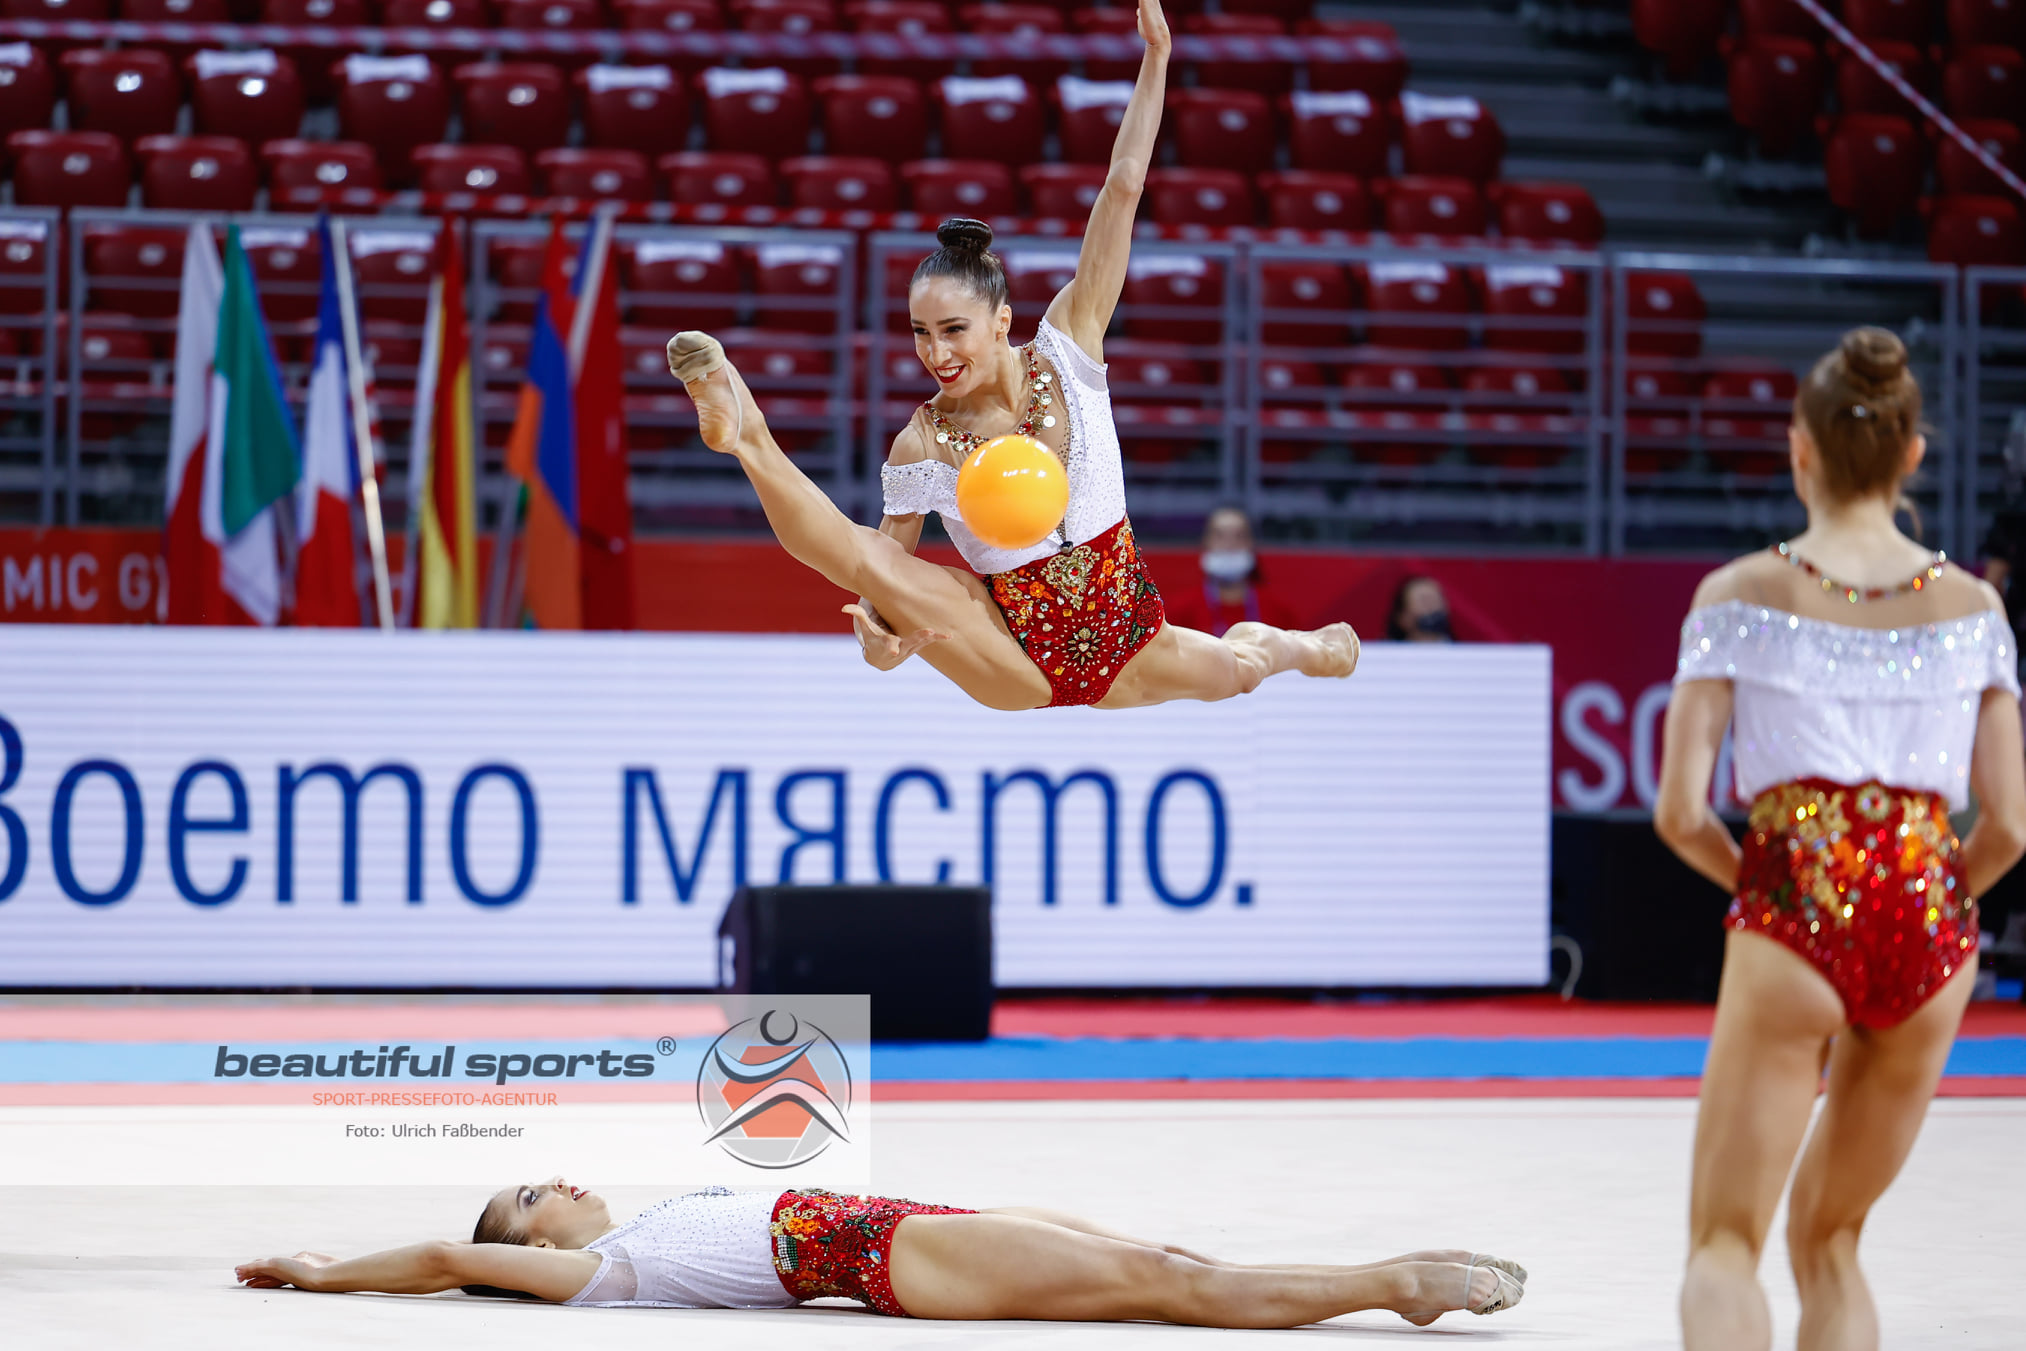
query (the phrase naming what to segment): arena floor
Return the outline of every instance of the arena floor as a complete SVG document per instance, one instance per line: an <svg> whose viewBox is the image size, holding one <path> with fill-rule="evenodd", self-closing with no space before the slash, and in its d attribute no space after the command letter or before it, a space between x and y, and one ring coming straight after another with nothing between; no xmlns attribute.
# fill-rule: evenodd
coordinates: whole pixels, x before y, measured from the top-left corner
<svg viewBox="0 0 2026 1351"><path fill-rule="evenodd" d="M878 1107L875 1184L886 1193L964 1205L1046 1204L1239 1260L1366 1261L1421 1245L1471 1245L1523 1261L1533 1278L1520 1308L1485 1319L1458 1313L1419 1331L1386 1314L1363 1314L1292 1332L1232 1332L1135 1325L899 1323L842 1306L765 1312L572 1309L441 1296L322 1295L237 1288L230 1275L235 1261L305 1248L344 1254L465 1231L484 1197L464 1189L14 1188L0 1207L0 1303L12 1348L316 1347L657 1348L686 1345L731 1351L801 1348L1224 1347L1491 1345L1627 1351L1674 1346L1674 1294L1681 1264L1691 1099L1511 1099L1030 1101L896 1102ZM2017 1260L2026 1242L2026 1098L1957 1098L1938 1101L1904 1176L1876 1213L1865 1251L1883 1312L1886 1346L1979 1350L2017 1347ZM1766 1268L1782 1344L1791 1345L1796 1307L1776 1229ZM596 1160L557 1160L564 1174L596 1188ZM654 1193L608 1190L615 1213L655 1200Z"/></svg>

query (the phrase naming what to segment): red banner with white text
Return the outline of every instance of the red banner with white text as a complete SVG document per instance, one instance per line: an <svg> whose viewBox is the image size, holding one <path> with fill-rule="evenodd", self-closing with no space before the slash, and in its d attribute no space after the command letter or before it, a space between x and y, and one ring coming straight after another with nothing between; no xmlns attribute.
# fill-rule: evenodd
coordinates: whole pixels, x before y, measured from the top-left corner
<svg viewBox="0 0 2026 1351"><path fill-rule="evenodd" d="M1423 557L1267 549L1261 555L1262 583L1303 626L1347 619L1367 642L1382 639L1394 592L1409 576L1432 576L1446 592L1456 636L1463 641L1544 643L1554 649L1554 804L1585 812L1651 807L1658 773L1660 737L1680 622L1708 561ZM848 632L838 608L849 599L768 541L644 537L635 541L640 628L732 632ZM156 623L164 613L159 531L120 528L38 529L0 529L0 621L42 623ZM1203 586L1193 548L1152 548L1149 560L1162 590L1175 595ZM957 563L953 551L928 550L937 561ZM401 571L397 537L393 572Z"/></svg>

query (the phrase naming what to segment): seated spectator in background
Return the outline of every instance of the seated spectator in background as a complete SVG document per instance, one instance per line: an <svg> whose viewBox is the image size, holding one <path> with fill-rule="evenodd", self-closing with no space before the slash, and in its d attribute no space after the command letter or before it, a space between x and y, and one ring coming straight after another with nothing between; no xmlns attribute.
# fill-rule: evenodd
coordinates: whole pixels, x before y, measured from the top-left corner
<svg viewBox="0 0 2026 1351"><path fill-rule="evenodd" d="M1387 625L1387 639L1395 641L1422 642L1455 642L1447 599L1440 585L1434 578L1424 575L1411 575L1402 581L1395 593Z"/></svg>
<svg viewBox="0 0 2026 1351"><path fill-rule="evenodd" d="M1170 621L1221 637L1233 624L1248 620L1285 628L1298 627L1287 607L1262 582L1253 546L1252 529L1243 509L1231 506L1216 508L1205 521L1200 559L1203 581L1199 592L1184 591L1166 601Z"/></svg>

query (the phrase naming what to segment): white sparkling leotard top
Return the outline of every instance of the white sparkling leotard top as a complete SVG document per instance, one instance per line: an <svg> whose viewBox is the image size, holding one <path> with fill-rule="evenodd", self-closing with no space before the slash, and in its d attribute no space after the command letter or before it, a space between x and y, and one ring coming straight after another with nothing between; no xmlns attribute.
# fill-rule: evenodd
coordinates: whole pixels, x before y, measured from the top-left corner
<svg viewBox="0 0 2026 1351"><path fill-rule="evenodd" d="M798 1302L784 1287L773 1263L769 1226L779 1190L745 1191L712 1187L656 1203L586 1247L603 1258L596 1274L566 1305L701 1308L787 1307Z"/></svg>
<svg viewBox="0 0 2026 1351"><path fill-rule="evenodd" d="M1954 620L1890 629L1864 628L1802 617L1738 599L1692 610L1682 628L1676 683L1704 679L1734 681L1733 744L1737 796L1747 803L1775 785L1813 776L1852 786L1869 782L1934 792L1958 808L1966 802L1971 753L1983 689L1994 686L2019 696L2013 634L2002 611L1988 610Z"/></svg>
<svg viewBox="0 0 2026 1351"><path fill-rule="evenodd" d="M1124 518L1126 509L1121 451L1112 414L1105 368L1044 319L1037 328L1036 349L1056 374L1067 424L1064 457L1069 485L1068 508L1062 524L1067 543L1055 536L1025 550L1001 550L984 544L964 524L956 505L957 468L943 461L932 459L882 468L884 511L893 517L937 512L959 553L976 573L987 576L1009 571L1100 535Z"/></svg>

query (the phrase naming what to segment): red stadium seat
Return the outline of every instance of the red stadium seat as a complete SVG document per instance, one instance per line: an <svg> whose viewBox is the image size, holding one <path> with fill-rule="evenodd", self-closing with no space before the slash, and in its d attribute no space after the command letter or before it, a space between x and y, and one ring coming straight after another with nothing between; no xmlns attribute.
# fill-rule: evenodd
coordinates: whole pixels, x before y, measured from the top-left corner
<svg viewBox="0 0 2026 1351"><path fill-rule="evenodd" d="M1937 138L1936 176L1940 192L1945 195L1978 195L2005 196L2009 191L2002 181L1952 138L1943 136ZM1993 120L1970 119L1959 124L1960 128L2002 165L2016 174L2026 178L2026 139L2015 124Z"/></svg>
<svg viewBox="0 0 2026 1351"><path fill-rule="evenodd" d="M845 26L855 33L909 37L950 33L954 30L949 9L938 0L854 0L845 6ZM891 59L861 55L855 65L859 73L874 75L903 75L930 82L954 72L954 63L947 60L926 61L901 56Z"/></svg>
<svg viewBox="0 0 2026 1351"><path fill-rule="evenodd" d="M602 0L493 0L502 27L525 31L586 31L605 27Z"/></svg>
<svg viewBox="0 0 2026 1351"><path fill-rule="evenodd" d="M1906 118L1877 114L1851 114L1840 119L1828 139L1824 156L1829 200L1853 215L1859 235L1876 239L1889 234L1895 222L1915 205L1925 179L1926 167L1922 144L1912 124Z"/></svg>
<svg viewBox="0 0 2026 1351"><path fill-rule="evenodd" d="M360 312L366 318L411 324L420 323L425 316L427 292L433 266L434 234L412 229L356 229L348 234L348 246L353 259Z"/></svg>
<svg viewBox="0 0 2026 1351"><path fill-rule="evenodd" d="M1589 192L1577 184L1507 181L1492 185L1487 192L1497 211L1500 233L1508 238L1540 242L1569 242L1591 247L1603 240L1604 220Z"/></svg>
<svg viewBox="0 0 2026 1351"><path fill-rule="evenodd" d="M958 9L958 16L962 27L968 32L1026 40L1067 32L1067 23L1062 10L1044 5L1021 3L966 4ZM971 62L972 74L981 77L1016 75L1040 84L1055 80L1067 72L1068 63L1058 59L1012 59L991 58Z"/></svg>
<svg viewBox="0 0 2026 1351"><path fill-rule="evenodd" d="M125 22L148 23L209 24L233 22L234 17L230 0L121 0L118 17ZM180 66L191 55L209 45L184 42L150 42Z"/></svg>
<svg viewBox="0 0 2026 1351"><path fill-rule="evenodd" d="M1267 203L1269 223L1276 227L1301 229L1362 231L1371 228L1371 201L1362 181L1351 174L1291 170L1265 173L1258 176L1258 186Z"/></svg>
<svg viewBox="0 0 2026 1351"><path fill-rule="evenodd" d="M1927 0L1844 0L1841 17L1844 24L1858 38L1870 45L1883 40L1918 45L1924 44L1930 40L1933 18Z"/></svg>
<svg viewBox="0 0 2026 1351"><path fill-rule="evenodd" d="M1845 113L1906 114L1910 106L1907 100L1852 52L1840 50L1836 56L1834 86L1839 108ZM1874 55L1918 90L1931 93L1933 73L1920 49L1908 43L1881 42L1871 45Z"/></svg>
<svg viewBox="0 0 2026 1351"><path fill-rule="evenodd" d="M366 0L259 0L259 17L263 23L297 27L359 27L374 24L374 15ZM280 49L295 63L309 101L321 103L329 99L335 91L336 65L359 51L356 47L292 45Z"/></svg>
<svg viewBox="0 0 2026 1351"><path fill-rule="evenodd" d="M379 389L412 389L418 377L422 356L422 339L412 333L407 325L368 320L361 325L362 351L374 385Z"/></svg>
<svg viewBox="0 0 2026 1351"><path fill-rule="evenodd" d="M1947 0L1946 19L1948 32L1954 43L2015 47L2026 46L2026 9L2016 0Z"/></svg>
<svg viewBox="0 0 2026 1351"><path fill-rule="evenodd" d="M1132 84L1124 82L1097 82L1064 75L1054 85L1053 98L1059 110L1058 128L1063 159L1072 163L1109 164L1119 128L1132 92Z"/></svg>
<svg viewBox="0 0 2026 1351"><path fill-rule="evenodd" d="M111 0L6 0L0 7L0 16L10 19L39 20L53 22L110 20L113 16Z"/></svg>
<svg viewBox="0 0 2026 1351"><path fill-rule="evenodd" d="M1585 321L1588 314L1588 293L1585 278L1559 267L1525 263L1491 265L1484 269L1485 346L1492 350L1575 356L1586 349Z"/></svg>
<svg viewBox="0 0 2026 1351"><path fill-rule="evenodd" d="M412 155L421 191L437 193L526 194L530 187L526 158L516 146L440 143L415 147Z"/></svg>
<svg viewBox="0 0 2026 1351"><path fill-rule="evenodd" d="M1498 177L1505 148L1505 136L1496 118L1473 97L1428 97L1409 91L1401 95L1402 137L1405 167L1409 174L1467 178L1481 183Z"/></svg>
<svg viewBox="0 0 2026 1351"><path fill-rule="evenodd" d="M739 69L713 67L702 72L706 131L712 149L725 152L756 154L772 158L788 158L803 150L809 139L811 120L808 96L802 78L781 68Z"/></svg>
<svg viewBox="0 0 2026 1351"><path fill-rule="evenodd" d="M1737 0L1742 34L1748 38L1767 36L1820 40L1824 31L1814 18L1790 0Z"/></svg>
<svg viewBox="0 0 2026 1351"><path fill-rule="evenodd" d="M1460 350L1468 345L1470 302L1468 286L1460 270L1435 262L1410 261L1402 262L1374 262L1364 266L1368 341L1377 347L1422 351Z"/></svg>
<svg viewBox="0 0 2026 1351"><path fill-rule="evenodd" d="M7 137L16 204L28 206L73 207L121 207L127 204L132 172L124 147L118 138L104 132L56 132L24 129Z"/></svg>
<svg viewBox="0 0 2026 1351"><path fill-rule="evenodd" d="M1712 373L1702 390L1704 443L1720 468L1757 475L1784 473L1788 468L1788 430L1797 381L1791 371L1779 367L1754 365L1729 367Z"/></svg>
<svg viewBox="0 0 2026 1351"><path fill-rule="evenodd" d="M835 303L844 258L838 245L764 244L754 247L754 290L761 299L755 318L759 327L780 330L819 333L836 333L840 319ZM841 321L848 331L853 317L848 296L844 300ZM781 300L826 301L826 304L782 305Z"/></svg>
<svg viewBox="0 0 2026 1351"><path fill-rule="evenodd" d="M533 160L539 194L606 200L645 202L654 200L654 186L647 157L636 151L619 149L555 148L538 153Z"/></svg>
<svg viewBox="0 0 2026 1351"><path fill-rule="evenodd" d="M1155 222L1172 225L1198 224L1214 226L1251 225L1256 217L1250 183L1246 176L1233 170L1164 168L1148 171L1144 193Z"/></svg>
<svg viewBox="0 0 2026 1351"><path fill-rule="evenodd" d="M927 118L921 86L909 77L885 75L842 75L819 78L812 87L821 112L828 153L834 156L871 157L895 163L922 158L927 140Z"/></svg>
<svg viewBox="0 0 2026 1351"><path fill-rule="evenodd" d="M266 51L233 52L199 51L188 58L184 69L190 83L193 123L199 132L212 135L234 135L253 142L295 138L300 131L306 98L292 60Z"/></svg>
<svg viewBox="0 0 2026 1351"><path fill-rule="evenodd" d="M355 188L378 189L381 179L378 162L371 148L359 143L286 139L270 141L261 146L259 154L271 194L296 188L329 189Z"/></svg>
<svg viewBox="0 0 2026 1351"><path fill-rule="evenodd" d="M262 309L270 321L281 323L306 323L316 317L319 302L321 278L321 254L316 232L306 228L249 227L242 230L242 243L259 290Z"/></svg>
<svg viewBox="0 0 2026 1351"><path fill-rule="evenodd" d="M1632 0L1631 15L1634 37L1639 45L1661 57L1669 79L1687 81L1715 54L1728 23L1729 7L1727 0Z"/></svg>
<svg viewBox="0 0 2026 1351"><path fill-rule="evenodd" d="M258 184L251 152L246 143L233 137L164 135L140 138L134 148L140 162L143 203L150 208L207 211L250 211Z"/></svg>
<svg viewBox="0 0 2026 1351"><path fill-rule="evenodd" d="M427 58L416 56L385 58L354 55L333 69L338 82L337 106L343 138L371 145L381 158L382 173L391 185L404 186L413 180L411 153L417 145L441 142L448 125L449 103L443 76Z"/></svg>
<svg viewBox="0 0 2026 1351"><path fill-rule="evenodd" d="M1466 449L1474 462L1516 469L1545 467L1564 458L1569 453L1567 420L1571 413L1568 382L1560 372L1547 366L1499 364L1474 368L1465 374L1463 385L1467 424L1479 435L1488 434L1509 439L1491 443L1473 441Z"/></svg>
<svg viewBox="0 0 2026 1351"><path fill-rule="evenodd" d="M1645 271L1626 273L1627 350L1635 355L1695 359L1702 351L1702 324L1707 315L1706 304L1692 278L1683 274Z"/></svg>
<svg viewBox="0 0 2026 1351"><path fill-rule="evenodd" d="M1449 371L1427 363L1370 361L1354 365L1343 373L1348 406L1379 424L1357 444L1358 459L1402 466L1418 465L1440 457L1445 448L1445 414L1456 399ZM1412 438L1405 440L1380 439L1388 436Z"/></svg>
<svg viewBox="0 0 2026 1351"><path fill-rule="evenodd" d="M1307 65L1308 89L1316 91L1356 90L1367 94L1380 107L1388 106L1401 94L1408 71L1408 61L1394 29L1386 23L1339 19L1323 20L1303 19L1294 26L1297 36L1326 37L1347 43L1351 52L1347 60L1312 59Z"/></svg>
<svg viewBox="0 0 2026 1351"><path fill-rule="evenodd" d="M1369 95L1354 90L1330 92L1295 91L1280 103L1290 128L1289 144L1293 167L1318 171L1351 173L1368 178L1384 176L1388 171L1390 131L1386 117L1377 112Z"/></svg>
<svg viewBox="0 0 2026 1351"><path fill-rule="evenodd" d="M491 240L484 260L488 273L501 289L492 318L496 324L527 324L533 321L537 290L542 286L546 248L544 240L537 238L496 238ZM512 352L491 353L488 359L496 363L495 374L504 375L523 369L528 342L524 340L514 344ZM565 256L565 275L574 276L577 256L574 250Z"/></svg>
<svg viewBox="0 0 2026 1351"><path fill-rule="evenodd" d="M381 0L381 20L387 28L475 29L488 26L491 20L489 0Z"/></svg>
<svg viewBox="0 0 2026 1351"><path fill-rule="evenodd" d="M1034 217L1079 221L1086 220L1108 175L1108 168L1098 165L1048 163L1025 165L1018 170L1018 176L1028 198L1030 212Z"/></svg>
<svg viewBox="0 0 2026 1351"><path fill-rule="evenodd" d="M1928 233L1928 256L1932 261L1963 266L1978 265L2017 266L2026 262L2026 225L2017 206L2008 198L1967 195L1938 198L1932 205Z"/></svg>
<svg viewBox="0 0 2026 1351"><path fill-rule="evenodd" d="M741 291L737 262L731 250L716 241L689 239L645 240L621 249L621 277L629 297L625 322L671 330L728 328L737 322L736 297ZM689 295L714 297L709 303L691 302Z"/></svg>
<svg viewBox="0 0 2026 1351"><path fill-rule="evenodd" d="M1823 94L1822 58L1812 42L1800 38L1767 36L1753 38L1731 51L1728 86L1732 121L1755 135L1764 153L1775 157L1789 154L1812 128Z"/></svg>
<svg viewBox="0 0 2026 1351"><path fill-rule="evenodd" d="M183 97L182 83L169 57L163 52L145 49L111 50L81 47L63 53L60 60L64 75L70 126L73 130L103 132L131 141L141 137L174 132Z"/></svg>
<svg viewBox="0 0 2026 1351"><path fill-rule="evenodd" d="M1642 368L1629 371L1625 383L1626 436L1625 467L1630 474L1641 475L1677 469L1690 458L1690 412L1694 396L1688 377L1679 371L1662 368Z"/></svg>
<svg viewBox="0 0 2026 1351"><path fill-rule="evenodd" d="M586 141L593 146L634 151L651 157L674 152L686 145L689 127L689 101L679 75L667 65L623 66L597 64L578 70L573 78L583 105Z"/></svg>
<svg viewBox="0 0 2026 1351"><path fill-rule="evenodd" d="M1011 170L1005 164L989 160L916 160L900 166L900 175L906 189L907 209L938 217L964 216L983 217L1018 215L1019 201Z"/></svg>
<svg viewBox="0 0 2026 1351"><path fill-rule="evenodd" d="M47 128L55 104L55 80L48 61L40 48L24 43L0 45L0 136L19 130Z"/></svg>
<svg viewBox="0 0 2026 1351"><path fill-rule="evenodd" d="M82 241L89 289L86 307L147 318L171 318L178 312L186 226L155 227L118 224L96 224L87 228Z"/></svg>
<svg viewBox="0 0 2026 1351"><path fill-rule="evenodd" d="M950 157L971 160L991 159L1013 166L1040 162L1045 132L1043 109L1031 86L1015 75L986 80L968 77L946 77L931 87L940 109L944 152Z"/></svg>
<svg viewBox="0 0 2026 1351"><path fill-rule="evenodd" d="M1069 16L1071 30L1079 35L1098 34L1132 37L1137 36L1137 20L1136 7L1110 6L1103 8L1081 8L1073 10ZM1094 81L1135 80L1141 62L1135 57L1128 60L1093 58L1083 61L1083 76Z"/></svg>
<svg viewBox="0 0 2026 1351"><path fill-rule="evenodd" d="M621 27L630 31L661 31L677 33L721 31L725 24L717 0L614 0Z"/></svg>
<svg viewBox="0 0 2026 1351"><path fill-rule="evenodd" d="M1008 251L1004 260L1008 276L1010 300L1015 310L1015 339L1023 341L1032 334L1038 319L1059 292L1075 277L1078 259L1073 240L1056 249L1048 250L1021 249Z"/></svg>
<svg viewBox="0 0 2026 1351"><path fill-rule="evenodd" d="M737 28L745 32L801 35L839 31L838 15L829 0L731 0L729 6ZM782 68L806 77L834 74L840 69L837 60L826 58L787 58L777 62Z"/></svg>
<svg viewBox="0 0 2026 1351"><path fill-rule="evenodd" d="M1353 293L1350 278L1342 263L1303 260L1263 262L1260 269L1261 340L1268 344L1307 347L1340 347L1350 341L1349 311L1353 309ZM1331 319L1298 321L1282 318L1266 318L1267 313L1284 310L1341 312Z"/></svg>
<svg viewBox="0 0 2026 1351"><path fill-rule="evenodd" d="M1267 95L1249 90L1200 88L1173 90L1167 96L1167 119L1173 131L1180 163L1193 167L1256 172L1259 165L1272 163L1276 136Z"/></svg>
<svg viewBox="0 0 2026 1351"><path fill-rule="evenodd" d="M482 62L458 66L452 76L461 94L464 138L475 143L511 146L528 153L560 146L567 140L571 119L570 94L563 71L552 65L521 62L508 63Z"/></svg>
<svg viewBox="0 0 2026 1351"><path fill-rule="evenodd" d="M806 156L781 161L778 168L794 206L836 211L890 212L896 209L898 200L893 169L883 160L866 157L833 156Z"/></svg>
<svg viewBox="0 0 2026 1351"><path fill-rule="evenodd" d="M681 152L660 157L655 167L669 182L671 200L678 203L699 204L713 203L728 206L776 206L780 197L769 160L757 155L714 152Z"/></svg>
<svg viewBox="0 0 2026 1351"><path fill-rule="evenodd" d="M0 220L0 314L16 315L41 313L52 306L44 288L44 271L48 258L50 228L43 220Z"/></svg>
<svg viewBox="0 0 2026 1351"><path fill-rule="evenodd" d="M1107 366L1107 383L1116 406L1124 456L1134 464L1164 464L1188 456L1202 437L1198 419L1215 378L1207 364L1159 347L1147 346L1131 354L1110 356ZM1159 434L1165 428L1175 428L1177 434Z"/></svg>
<svg viewBox="0 0 2026 1351"><path fill-rule="evenodd" d="M1408 176L1377 184L1383 205L1383 227L1388 233L1403 235L1480 236L1487 232L1489 220L1485 200L1477 185L1468 179Z"/></svg>
<svg viewBox="0 0 2026 1351"><path fill-rule="evenodd" d="M1226 281L1223 265L1215 260L1187 254L1154 253L1131 259L1121 297L1128 310L1123 329L1131 337L1203 344L1216 343L1224 337L1223 309Z"/></svg>
<svg viewBox="0 0 2026 1351"><path fill-rule="evenodd" d="M2016 122L2026 121L2026 61L2019 52L2007 47L1958 47L1942 74L1943 105L1951 118L2001 119Z"/></svg>
<svg viewBox="0 0 2026 1351"><path fill-rule="evenodd" d="M1198 88L1252 90L1271 97L1284 93L1290 88L1292 67L1282 62L1207 60L1196 63ZM1181 18L1180 31L1194 35L1237 38L1270 38L1287 36L1288 28L1284 20L1264 14L1227 13L1192 15Z"/></svg>

